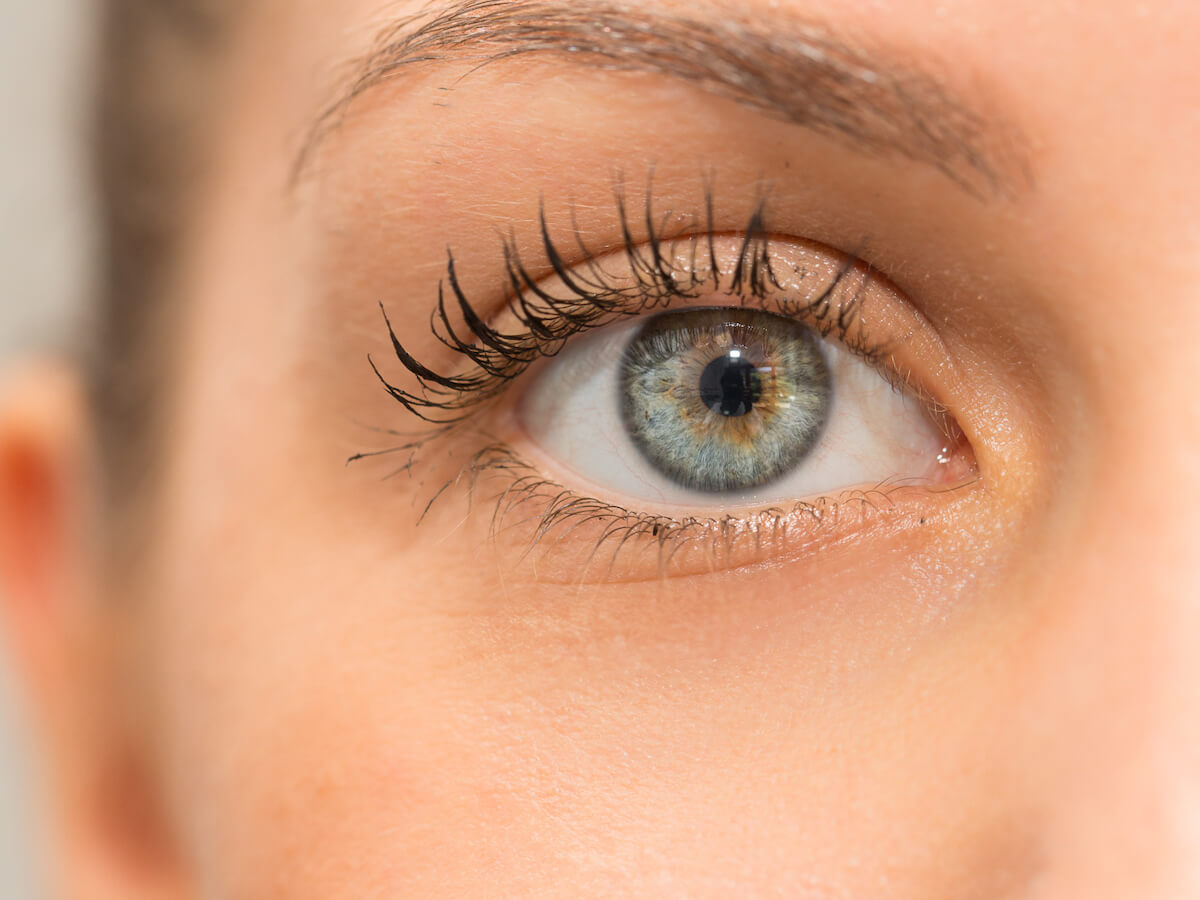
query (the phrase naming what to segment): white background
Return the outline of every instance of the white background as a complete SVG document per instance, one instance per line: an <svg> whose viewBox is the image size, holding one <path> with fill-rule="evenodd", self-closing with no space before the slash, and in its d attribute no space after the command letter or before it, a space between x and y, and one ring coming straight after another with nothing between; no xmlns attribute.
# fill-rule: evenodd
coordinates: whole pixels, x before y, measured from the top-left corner
<svg viewBox="0 0 1200 900"><path fill-rule="evenodd" d="M79 341L83 309L88 295L90 205L84 172L86 156L87 73L92 60L93 0L0 0L0 191L0 360L6 368L13 360L41 348ZM0 899L11 900L38 898L35 877L41 866L53 863L39 859L34 809L36 755L26 739L14 676L4 650L0 648Z"/></svg>

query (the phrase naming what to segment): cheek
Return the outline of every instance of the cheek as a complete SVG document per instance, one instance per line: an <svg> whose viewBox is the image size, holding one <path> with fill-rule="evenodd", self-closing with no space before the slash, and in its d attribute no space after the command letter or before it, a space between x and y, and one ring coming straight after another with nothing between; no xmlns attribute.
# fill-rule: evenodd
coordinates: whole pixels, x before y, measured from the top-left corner
<svg viewBox="0 0 1200 900"><path fill-rule="evenodd" d="M483 552L464 565L463 547L486 547L485 536L436 521L419 530L350 531L336 505L315 503L320 485L296 502L292 474L263 478L261 461L227 473L221 493L179 499L177 519L164 533L164 565L149 652L177 814L190 851L215 895L261 897L529 895L557 883L580 893L673 893L768 890L782 878L865 889L887 859L916 885L976 858L1013 852L995 844L1014 815L992 776L965 775L949 761L979 756L994 730L964 714L987 689L966 679L947 685L944 673L961 669L992 619L959 572L970 548L936 540L908 547L902 534L876 543L864 568L859 547L721 578L579 590L535 584ZM949 857L926 859L929 846L943 846Z"/></svg>

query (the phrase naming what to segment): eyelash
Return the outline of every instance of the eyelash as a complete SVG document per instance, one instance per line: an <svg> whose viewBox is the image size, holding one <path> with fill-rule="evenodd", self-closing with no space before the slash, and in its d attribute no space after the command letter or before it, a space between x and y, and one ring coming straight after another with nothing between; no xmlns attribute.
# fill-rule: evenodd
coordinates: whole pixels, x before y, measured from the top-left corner
<svg viewBox="0 0 1200 900"><path fill-rule="evenodd" d="M367 357L376 376L393 399L417 417L436 425L451 425L467 417L475 406L493 398L538 359L555 356L573 335L626 318L715 291L765 304L772 288L782 290L771 261L770 237L765 225L768 196L764 191L744 230L737 263L725 287L714 244L714 198L711 189L705 192L706 229L698 232L696 224L668 237L656 226L649 192L645 204L646 241L636 242L623 191L619 186L614 195L622 238L621 250L635 279L633 284L617 282L599 265L599 257L586 246L576 226L574 238L584 262L570 268L550 232L543 204L539 212L539 232L548 270L568 289L570 295L557 297L544 290L522 260L514 237L504 238L502 245L509 296L507 304L524 327L522 332L504 333L485 322L458 282L454 252L449 249L446 277L440 284L431 326L436 339L474 367L467 375L444 376L422 364L401 344L381 303L381 309L395 357L420 383L419 394L399 388L385 378L371 357ZM857 296L835 310L830 299L859 266L859 258L850 255L836 277L814 298L802 302L777 298L772 308L781 314L803 320L827 338L833 332L852 350L876 366L887 355L888 347L872 343L864 332L850 333L857 310ZM672 274L663 251L683 240L690 241L693 253L689 271L696 273L697 251L705 250L709 274L683 283ZM454 328L447 305L447 289L472 336L464 339ZM871 281L870 268L862 274L859 292Z"/></svg>
<svg viewBox="0 0 1200 900"><path fill-rule="evenodd" d="M834 278L811 298L795 299L772 294L785 293L773 267L767 218L768 191L763 189L742 233L735 266L723 273L715 247L715 196L710 186L705 188L704 211L675 233L665 233L669 214L657 225L649 189L645 198L644 239L638 242L621 183L613 191L621 238L619 250L632 274L615 279L587 246L576 223L572 237L582 262L570 267L552 235L542 203L538 223L545 270L566 289L563 295L549 293L521 259L515 236L503 237L502 248L508 295L505 306L522 326L517 332L502 331L484 319L461 287L453 251L447 249L447 267L430 324L434 337L463 361L462 374L443 375L423 364L401 344L382 304L381 310L395 357L418 383L416 392L392 384L369 355L370 367L389 395L410 413L435 429L402 445L352 456L348 462L407 452L408 461L392 474L412 472L421 450L434 439L462 433L481 408L500 398L514 381L539 360L557 355L574 335L685 300L716 292L801 320L826 338L833 335L899 389L918 394L951 439L962 440L944 409L889 364L891 346L873 340L858 320L859 302L874 274L856 255L847 256ZM534 507L534 531L525 556L557 533L558 541L588 525L599 528L589 562L606 545L614 546L609 572L622 550L647 538L658 554L660 572L682 548L708 538L708 557L733 554L736 540L747 537L758 550L766 539L782 540L802 521L806 538L838 523L840 510L851 504L864 513L892 507L894 486L846 491L838 496L798 502L787 509L771 508L742 517L681 518L642 513L580 494L544 477L509 445L480 430L481 449L433 494L419 517L420 522L451 488L464 484L472 501L485 473L503 475L504 487L496 497L490 526L494 538L518 509ZM668 263L682 240L690 243L689 279L678 279ZM858 278L847 300L835 304L833 298L850 278ZM456 309L468 334L451 322Z"/></svg>
<svg viewBox="0 0 1200 900"><path fill-rule="evenodd" d="M490 531L494 540L512 513L530 504L537 510L531 518L536 525L521 558L527 557L554 536L560 542L585 526L594 526L598 532L592 539L592 547L579 571L586 574L597 556L607 546L613 547L604 574L611 577L621 552L641 540L648 540L656 556L658 578L667 575L667 568L685 548L701 547L705 567L738 561L738 541L748 541L754 554L743 562L758 562L757 554L770 542L782 545L789 537L815 541L823 532L848 527L846 521L855 512L862 525L870 514L894 508L894 494L902 485L841 491L838 496L796 502L786 509L771 507L747 516L695 517L673 518L669 516L635 511L609 502L579 494L543 476L504 442L484 445L454 479L445 483L424 509L422 520L445 490L464 481L471 499L481 478L488 473L502 473L507 485L494 500Z"/></svg>

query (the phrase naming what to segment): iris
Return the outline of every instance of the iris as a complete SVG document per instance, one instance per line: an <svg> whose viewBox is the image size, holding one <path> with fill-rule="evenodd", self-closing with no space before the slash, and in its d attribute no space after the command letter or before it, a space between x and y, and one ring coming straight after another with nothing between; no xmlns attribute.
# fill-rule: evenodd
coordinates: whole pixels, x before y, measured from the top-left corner
<svg viewBox="0 0 1200 900"><path fill-rule="evenodd" d="M769 483L797 466L815 446L827 417L832 396L831 378L816 333L792 319L762 311L726 308L702 308L654 315L634 334L622 358L619 386L623 422L638 450L659 471L684 487L713 493L742 491Z"/></svg>

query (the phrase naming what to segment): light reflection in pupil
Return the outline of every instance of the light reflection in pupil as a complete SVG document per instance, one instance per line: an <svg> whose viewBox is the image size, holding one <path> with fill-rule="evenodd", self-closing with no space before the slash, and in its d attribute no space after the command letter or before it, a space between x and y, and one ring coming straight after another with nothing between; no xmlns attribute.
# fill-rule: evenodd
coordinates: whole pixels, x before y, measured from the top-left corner
<svg viewBox="0 0 1200 900"><path fill-rule="evenodd" d="M740 350L734 349L709 363L701 374L699 388L701 399L709 409L727 417L738 417L747 415L762 396L762 384L761 377L755 366L743 356Z"/></svg>

